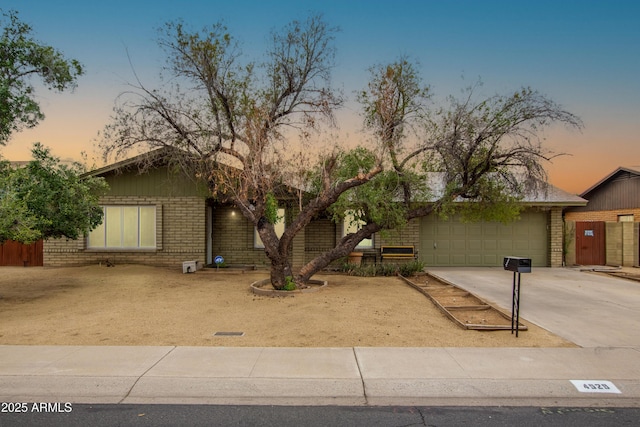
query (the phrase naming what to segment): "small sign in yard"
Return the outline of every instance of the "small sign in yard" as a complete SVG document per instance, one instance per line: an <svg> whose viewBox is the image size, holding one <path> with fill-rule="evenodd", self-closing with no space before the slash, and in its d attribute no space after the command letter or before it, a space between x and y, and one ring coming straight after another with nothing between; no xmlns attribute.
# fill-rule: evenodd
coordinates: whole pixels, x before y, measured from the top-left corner
<svg viewBox="0 0 640 427"><path fill-rule="evenodd" d="M620 394L621 392L613 383L609 381L599 380L570 380L579 392L592 393L615 393Z"/></svg>
<svg viewBox="0 0 640 427"><path fill-rule="evenodd" d="M216 269L218 269L220 265L224 263L224 259L223 257L218 255L214 258L214 262L216 265Z"/></svg>

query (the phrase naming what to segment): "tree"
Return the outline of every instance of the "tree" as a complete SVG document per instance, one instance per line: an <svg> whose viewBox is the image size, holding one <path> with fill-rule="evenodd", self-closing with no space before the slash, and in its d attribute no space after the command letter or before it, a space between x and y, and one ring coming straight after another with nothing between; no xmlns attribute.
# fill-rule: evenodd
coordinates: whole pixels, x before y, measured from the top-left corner
<svg viewBox="0 0 640 427"><path fill-rule="evenodd" d="M469 88L460 100L450 96L447 106L429 109L429 88L423 85L414 65L404 58L394 63L372 68L369 86L358 96L362 105L365 125L375 137L379 147L384 153L385 171L364 185L344 194L331 208L337 214L347 211L356 212L356 218L362 225L358 232L345 236L334 249L322 255L303 268L302 276L325 266L374 232L402 227L409 220L432 214L447 215L458 211L466 221L497 220L504 222L517 218L522 206L519 202L527 194L545 191L547 179L544 164L557 155L543 146L542 130L555 123L561 123L573 128L582 128L581 120L538 92L526 87L511 94L492 96L478 100L476 93L479 85Z"/></svg>
<svg viewBox="0 0 640 427"><path fill-rule="evenodd" d="M241 50L221 23L201 33L187 31L182 22L166 24L159 43L167 50L169 72L174 84L161 90L148 89L139 81L130 93L123 94L115 108L114 121L106 128L101 147L105 155L120 155L133 148L142 149L168 147L169 160L185 167L195 167L197 175L208 182L213 197L233 202L257 230L265 246L265 253L271 262L271 285L282 290L289 275L299 286L331 262L349 254L361 240L379 231L398 228L411 219L437 212L446 213L459 198L477 202L466 204L466 214L514 216L514 202L525 189L520 183L544 177L540 162L549 157L537 139L537 129L557 121L579 126L579 120L535 92L526 89L507 97L494 97L474 104L472 94L464 101L452 100L449 108L429 109L430 94L411 62L404 58L394 63L372 68L370 83L358 97L363 107L365 126L373 136L372 145L346 151L336 142L332 150L312 158L311 134L323 124L331 124L334 110L341 104L341 97L328 85L334 51L332 30L319 16L313 16L303 23L295 21L274 36L265 64L242 62ZM332 250L323 253L294 273L290 266L290 250L294 237L316 216L329 211L338 219L350 210L362 225L357 232L347 234ZM279 239L274 231L277 212L276 196L289 199L296 210ZM443 190L436 194L429 188L435 171L441 179ZM515 180L515 169L520 169L528 180ZM486 206L502 206L502 211Z"/></svg>
<svg viewBox="0 0 640 427"><path fill-rule="evenodd" d="M0 145L6 145L12 134L25 128L34 128L44 117L35 96L35 89L31 81L32 76L38 76L45 87L61 92L75 87L78 76L83 75L83 68L77 60L65 58L61 52L53 47L39 42L32 37L32 27L19 20L17 11L2 12L1 22L2 32L0 36Z"/></svg>
<svg viewBox="0 0 640 427"><path fill-rule="evenodd" d="M14 240L25 243L31 243L42 238L63 238L76 239L102 222L102 210L98 203L100 195L106 193L107 185L103 178L83 176L84 167L78 163L67 165L61 164L59 159L52 157L48 149L37 143L32 150L34 159L23 167L14 167L7 161L0 162L0 244L6 240Z"/></svg>

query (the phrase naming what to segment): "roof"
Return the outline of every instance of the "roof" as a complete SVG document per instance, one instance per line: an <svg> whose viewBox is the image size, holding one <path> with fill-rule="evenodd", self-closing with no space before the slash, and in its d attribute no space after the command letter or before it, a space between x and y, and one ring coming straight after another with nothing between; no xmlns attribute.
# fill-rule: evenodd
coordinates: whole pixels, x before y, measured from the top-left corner
<svg viewBox="0 0 640 427"><path fill-rule="evenodd" d="M132 166L138 166L155 159L162 159L165 148L160 148L148 152L137 155L133 157L116 162L88 172L85 174L91 176L100 176Z"/></svg>
<svg viewBox="0 0 640 427"><path fill-rule="evenodd" d="M526 193L521 201L523 204L539 206L585 206L588 201L577 195L569 193L549 183L540 182L537 189L533 189ZM432 173L430 176L430 181L429 185L432 192L432 198L437 199L444 191L445 184L444 179L444 174L440 173Z"/></svg>
<svg viewBox="0 0 640 427"><path fill-rule="evenodd" d="M559 188L547 183L540 183L539 188L526 194L521 202L528 205L543 206L584 206L588 203L584 198L567 192ZM88 173L88 175L99 176L128 167L156 161L162 162L166 157L166 152L167 148L160 148L155 150L99 168ZM433 172L429 174L429 184L431 199L436 199L443 193L446 184L444 180L444 173ZM289 182L288 187L296 189L302 189L300 185L295 185ZM636 172L640 175L640 170Z"/></svg>
<svg viewBox="0 0 640 427"><path fill-rule="evenodd" d="M612 180L621 173L628 173L634 175L640 176L640 166L635 166L631 167L619 167L615 170L590 187L579 195L582 197L587 198L588 195L599 187L608 182Z"/></svg>
<svg viewBox="0 0 640 427"><path fill-rule="evenodd" d="M548 184L544 184L545 188L534 194L528 194L523 202L532 204L533 205L544 205L567 206L585 206L588 202L587 200L577 195L569 193L557 187L547 183Z"/></svg>

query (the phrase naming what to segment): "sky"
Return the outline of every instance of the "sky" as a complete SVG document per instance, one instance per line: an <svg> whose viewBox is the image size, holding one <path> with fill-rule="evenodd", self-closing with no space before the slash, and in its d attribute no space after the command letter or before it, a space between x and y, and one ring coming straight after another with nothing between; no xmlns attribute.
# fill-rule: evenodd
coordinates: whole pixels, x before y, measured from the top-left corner
<svg viewBox="0 0 640 427"><path fill-rule="evenodd" d="M483 95L508 94L522 87L532 87L583 119L585 129L573 131L557 125L544 132L545 146L557 153L567 153L546 164L550 182L568 192L580 194L620 166L640 166L640 3L636 0L476 0L350 0L225 1L207 0L155 1L3 0L0 9L18 11L20 19L33 27L35 38L62 51L68 57L78 59L86 68L74 93L58 93L39 88L36 94L46 117L36 128L14 134L8 145L0 150L0 154L10 160L28 160L34 141L49 146L55 156L79 160L81 151L97 159L96 139L109 120L116 99L134 79L134 71L145 82L154 82L165 58L157 45L157 29L166 22L181 19L195 30L222 21L242 44L244 54L260 59L269 33L295 19L303 20L311 13L322 13L329 24L341 28L336 37L337 57L331 81L352 101L354 92L365 87L369 67L407 56L419 62L422 77L438 99L460 94L462 90L481 79ZM361 139L354 102L349 102L338 116L339 124L349 139Z"/></svg>

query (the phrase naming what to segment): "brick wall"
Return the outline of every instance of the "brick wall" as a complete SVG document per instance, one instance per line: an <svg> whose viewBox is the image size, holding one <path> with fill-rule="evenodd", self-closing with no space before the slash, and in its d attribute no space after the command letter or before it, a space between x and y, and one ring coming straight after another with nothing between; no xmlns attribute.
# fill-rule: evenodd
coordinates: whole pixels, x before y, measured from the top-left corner
<svg viewBox="0 0 640 427"><path fill-rule="evenodd" d="M305 261L308 262L322 253L334 248L337 242L341 237L341 227L337 225L330 219L316 219L307 226L305 231Z"/></svg>
<svg viewBox="0 0 640 427"><path fill-rule="evenodd" d="M378 250L383 246L390 246L394 245L403 246L414 246L414 251L418 253L420 245L420 219L416 218L417 219L410 220L401 230L391 230L376 234L374 241L374 245ZM414 258L397 258L382 260L383 263L400 264L406 263L414 261Z"/></svg>
<svg viewBox="0 0 640 427"><path fill-rule="evenodd" d="M562 213L562 207L552 207L549 213L548 226L548 241L550 246L549 249L549 256L548 265L551 267L562 267L563 263L563 249L564 229Z"/></svg>
<svg viewBox="0 0 640 427"><path fill-rule="evenodd" d="M606 240L605 244L606 250L606 264L612 266L630 266L637 265L638 247L637 224L629 222L606 222Z"/></svg>
<svg viewBox="0 0 640 427"><path fill-rule="evenodd" d="M254 227L252 223L243 216L237 207L216 205L213 209L213 256L221 255L225 260L225 263L229 265L245 265L270 266L269 260L264 253L264 249L254 247Z"/></svg>
<svg viewBox="0 0 640 427"><path fill-rule="evenodd" d="M379 249L381 246L390 245L413 245L416 251L418 250L420 241L420 223L419 219L413 219L406 224L401 230L391 230L376 234L376 238L374 240L375 247Z"/></svg>
<svg viewBox="0 0 640 427"><path fill-rule="evenodd" d="M205 200L200 197L141 197L119 196L106 196L101 199L101 205L156 205L156 248L149 250L131 250L125 251L92 249L86 248L86 237L77 240L59 239L52 239L44 242L43 254L45 266L65 266L95 264L108 261L123 264L140 264L181 267L183 261L192 260L205 261Z"/></svg>

